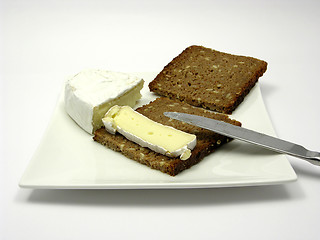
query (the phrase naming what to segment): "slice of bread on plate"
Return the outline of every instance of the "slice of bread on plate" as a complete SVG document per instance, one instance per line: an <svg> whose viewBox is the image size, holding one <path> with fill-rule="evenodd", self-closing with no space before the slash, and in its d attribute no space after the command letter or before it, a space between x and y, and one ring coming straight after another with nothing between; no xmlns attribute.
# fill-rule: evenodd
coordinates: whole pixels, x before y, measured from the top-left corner
<svg viewBox="0 0 320 240"><path fill-rule="evenodd" d="M223 114L215 113L211 111L189 105L189 104L163 97L161 97L137 109L137 111L152 120L165 125L171 126L177 129L196 135L197 139L197 143L190 156L187 160L182 160L178 157L169 157L140 146L117 133L113 134L108 133L103 127L97 130L93 138L96 141L115 151L121 152L123 155L140 163L149 166L150 168L159 170L164 173L174 176L186 169L187 169L201 161L206 156L225 143L231 140L230 138L217 134L213 132L175 120L169 118L163 115L164 112L169 111L183 112L185 113L194 114L227 122L238 126L242 126L240 122L230 119L227 115Z"/></svg>
<svg viewBox="0 0 320 240"><path fill-rule="evenodd" d="M267 62L255 58L243 56L234 55L217 51L212 49L199 46L190 46L175 58L168 64L164 68L149 85L149 89L156 94L187 102L192 105L197 106L224 113L230 114L243 100L261 76L263 75L267 68Z"/></svg>

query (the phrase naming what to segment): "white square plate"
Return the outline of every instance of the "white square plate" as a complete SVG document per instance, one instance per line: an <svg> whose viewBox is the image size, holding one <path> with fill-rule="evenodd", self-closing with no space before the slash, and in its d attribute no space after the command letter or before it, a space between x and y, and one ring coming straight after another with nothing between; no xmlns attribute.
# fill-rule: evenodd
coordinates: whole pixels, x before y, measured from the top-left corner
<svg viewBox="0 0 320 240"><path fill-rule="evenodd" d="M198 164L173 177L138 163L93 141L92 136L81 129L67 114L64 109L63 90L49 125L40 144L23 175L19 185L26 188L61 189L143 189L178 188L200 188L246 186L279 184L296 180L297 176L285 156L242 142L235 140L223 146L215 152L205 158ZM264 105L258 83L252 90L231 117L242 122L244 127L275 136L273 129ZM142 98L138 106L148 103L157 96L149 92L148 83L155 77L157 73L137 73L136 75L144 78L146 84L142 90Z"/></svg>

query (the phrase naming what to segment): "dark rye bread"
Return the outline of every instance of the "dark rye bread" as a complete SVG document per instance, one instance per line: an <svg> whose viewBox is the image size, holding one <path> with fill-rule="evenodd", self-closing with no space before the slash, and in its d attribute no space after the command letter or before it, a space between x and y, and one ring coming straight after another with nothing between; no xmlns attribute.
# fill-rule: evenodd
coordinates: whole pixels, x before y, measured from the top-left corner
<svg viewBox="0 0 320 240"><path fill-rule="evenodd" d="M162 124L171 126L180 130L197 135L197 146L192 150L192 154L190 158L186 160L182 160L178 157L172 158L166 156L152 151L147 148L141 147L137 144L128 140L117 132L115 135L109 133L103 128L98 129L95 133L94 140L112 149L112 150L120 152L127 157L152 168L168 174L174 176L196 164L206 156L212 152L217 148L231 139L201 128L197 127L175 120L169 118L163 115L163 112L168 111L173 111L182 112L199 115L224 121L236 125L241 126L240 122L231 119L226 115L217 113L189 105L189 104L163 97L159 97L154 101L137 109L138 112L153 120Z"/></svg>
<svg viewBox="0 0 320 240"><path fill-rule="evenodd" d="M233 55L217 51L200 46L190 46L184 50L181 54L174 58L156 77L153 81L149 83L149 90L160 95L181 100L193 105L209 109L223 113L230 113L242 102L244 98L267 69L267 62L250 57Z"/></svg>

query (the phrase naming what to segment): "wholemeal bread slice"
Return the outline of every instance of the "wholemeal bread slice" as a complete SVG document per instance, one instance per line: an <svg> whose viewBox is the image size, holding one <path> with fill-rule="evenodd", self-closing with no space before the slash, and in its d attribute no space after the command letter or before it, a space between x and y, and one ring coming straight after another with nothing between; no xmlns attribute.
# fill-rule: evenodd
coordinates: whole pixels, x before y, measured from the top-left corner
<svg viewBox="0 0 320 240"><path fill-rule="evenodd" d="M217 113L189 105L189 104L163 97L160 97L152 102L137 109L138 112L153 120L162 124L171 126L177 129L193 134L197 135L197 145L192 151L191 157L186 160L181 160L179 157L171 158L143 147L141 147L137 144L128 140L117 132L115 135L109 133L103 128L98 129L95 133L94 140L112 149L112 150L120 152L127 157L152 168L168 174L174 176L186 169L196 164L217 148L231 139L201 128L197 127L175 120L169 118L163 115L163 112L168 111L173 111L182 112L199 115L224 121L236 125L241 126L240 122L231 119L226 115Z"/></svg>
<svg viewBox="0 0 320 240"><path fill-rule="evenodd" d="M250 57L233 55L217 51L200 46L190 46L184 50L181 54L174 58L156 77L153 81L149 83L149 90L160 95L181 100L193 105L224 113L230 113L240 104L251 89L267 69L267 62Z"/></svg>

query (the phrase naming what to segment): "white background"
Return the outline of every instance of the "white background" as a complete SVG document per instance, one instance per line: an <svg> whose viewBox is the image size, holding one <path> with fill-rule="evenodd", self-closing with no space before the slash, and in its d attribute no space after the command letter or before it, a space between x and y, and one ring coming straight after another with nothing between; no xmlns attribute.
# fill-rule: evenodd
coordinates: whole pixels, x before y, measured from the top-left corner
<svg viewBox="0 0 320 240"><path fill-rule="evenodd" d="M39 190L21 189L17 186L21 176L39 143L49 121L65 78L86 68L92 67L127 72L159 71L174 57L190 45L196 44L235 54L252 56L268 61L268 70L260 80L263 99L277 134L281 138L301 144L310 149L320 151L319 135L320 131L319 95L320 91L319 67L320 63L320 1L200 1L121 1L84 0L28 1L0 1L0 84L0 111L1 182L0 239L199 239L320 239L319 225L320 219L320 168L293 157L288 158L298 176L298 182L273 186L213 189L175 190Z"/></svg>

